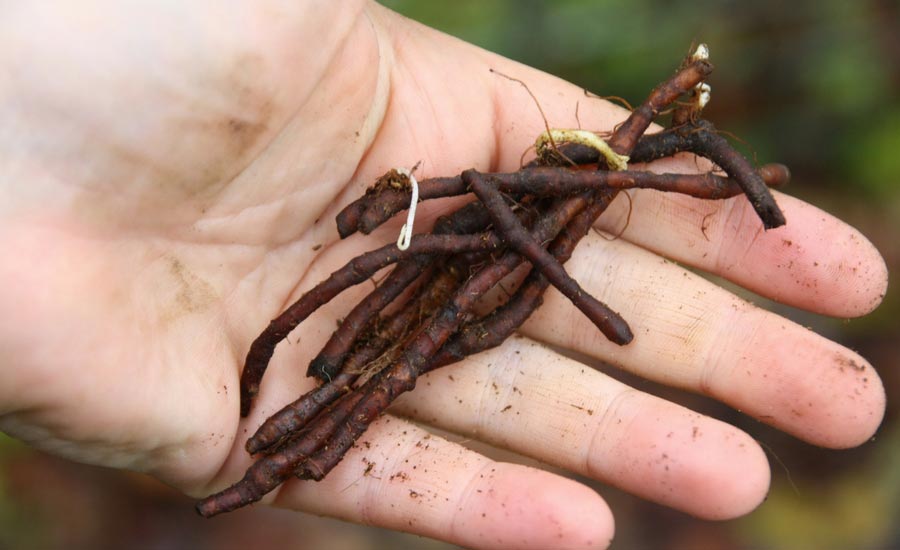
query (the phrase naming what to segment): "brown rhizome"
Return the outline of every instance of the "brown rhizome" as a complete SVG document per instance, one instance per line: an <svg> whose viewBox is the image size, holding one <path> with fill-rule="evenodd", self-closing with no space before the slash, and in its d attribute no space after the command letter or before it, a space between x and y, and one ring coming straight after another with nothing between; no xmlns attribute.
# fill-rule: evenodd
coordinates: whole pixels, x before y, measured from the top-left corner
<svg viewBox="0 0 900 550"><path fill-rule="evenodd" d="M361 198L347 206L337 217L338 233L343 239L357 232L368 233L418 200L474 194L476 198L451 214L438 219L430 233L414 235L405 246L392 243L353 259L304 295L274 320L251 345L241 377L241 416L248 414L276 345L314 311L351 286L370 280L381 268L395 267L343 320L319 354L310 363L307 374L318 378L321 384L267 419L245 445L248 452L259 457L238 483L198 503L197 511L208 517L254 503L292 476L319 481L337 464L367 428L401 394L414 388L419 375L501 344L539 307L544 291L552 284L589 318L610 341L625 346L635 338L625 319L582 289L563 267L578 243L620 190L642 188L681 193L704 199L721 199L745 194L767 230L786 223L768 188L785 184L790 177L784 165L768 165L756 168L733 148L700 114L710 94L705 80L712 71L705 46L700 46L604 142L595 134L578 130L548 130L536 141L537 159L513 173L483 173L470 169L457 176L416 181L409 171L392 170L380 178ZM688 152L710 159L724 174L660 174L628 168L628 163L645 163L681 152ZM485 313L482 297L526 263L531 269L503 303ZM645 134L655 118L673 105L670 127L660 132Z"/></svg>

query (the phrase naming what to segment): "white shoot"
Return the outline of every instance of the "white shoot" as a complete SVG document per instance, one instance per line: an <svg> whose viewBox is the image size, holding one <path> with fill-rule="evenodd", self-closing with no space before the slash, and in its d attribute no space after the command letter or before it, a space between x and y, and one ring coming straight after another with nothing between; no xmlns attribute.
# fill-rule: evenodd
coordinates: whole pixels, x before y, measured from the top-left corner
<svg viewBox="0 0 900 550"><path fill-rule="evenodd" d="M711 88L708 84L704 83L699 83L696 88L698 97L698 105L699 109L703 109L708 103L711 98Z"/></svg>
<svg viewBox="0 0 900 550"><path fill-rule="evenodd" d="M709 49L707 45L700 43L696 49L691 58L692 61L703 60L708 60L710 55Z"/></svg>
<svg viewBox="0 0 900 550"><path fill-rule="evenodd" d="M413 227L418 199L419 192L418 187L418 183L411 171L404 168L399 168L395 171L408 178L412 190L410 206L408 210L407 221L401 228L397 243L398 250L408 250L413 232Z"/></svg>

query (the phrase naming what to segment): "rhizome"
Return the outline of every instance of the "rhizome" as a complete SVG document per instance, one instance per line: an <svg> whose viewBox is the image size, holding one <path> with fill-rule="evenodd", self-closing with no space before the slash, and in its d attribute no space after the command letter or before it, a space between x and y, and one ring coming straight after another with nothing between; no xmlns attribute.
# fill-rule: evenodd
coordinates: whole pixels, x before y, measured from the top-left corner
<svg viewBox="0 0 900 550"><path fill-rule="evenodd" d="M367 234L400 211L411 210L398 242L358 256L317 285L270 323L249 349L241 379L241 416L247 416L276 345L313 312L349 287L367 281L385 267L395 265L379 285L349 312L307 370L321 384L267 419L246 444L247 452L258 457L239 482L197 504L198 513L208 517L254 503L292 476L320 481L335 466L366 429L400 394L414 389L418 376L501 344L535 311L551 283L588 317L608 339L622 346L633 341L632 331L620 315L582 289L563 267L578 243L621 189L647 188L680 193L703 199L722 199L744 193L768 230L786 223L768 188L785 184L790 176L782 165L755 167L700 116L711 92L705 81L712 70L706 45L694 49L673 76L658 86L605 140L591 131L548 129L535 140L536 159L513 173L483 173L470 169L457 176L417 180L409 170L392 169L338 215L337 224L341 238L360 232ZM629 169L629 163L645 163L686 151L711 160L719 169L705 174L662 174ZM476 198L449 215L439 218L430 233L412 235L413 210L418 201L471 194ZM485 312L482 297L524 263L531 269L503 303ZM652 121L669 108L672 120L664 131L645 135Z"/></svg>

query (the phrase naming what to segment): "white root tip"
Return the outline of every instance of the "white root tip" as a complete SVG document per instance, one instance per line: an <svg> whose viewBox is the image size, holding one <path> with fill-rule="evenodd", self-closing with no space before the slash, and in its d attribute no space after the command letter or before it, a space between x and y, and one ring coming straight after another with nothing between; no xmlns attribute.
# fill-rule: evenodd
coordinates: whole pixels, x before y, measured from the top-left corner
<svg viewBox="0 0 900 550"><path fill-rule="evenodd" d="M711 86L705 83L702 83L697 86L698 98L698 105L700 109L703 109L709 102L711 98Z"/></svg>
<svg viewBox="0 0 900 550"><path fill-rule="evenodd" d="M413 227L418 199L419 192L418 187L418 183L415 177L410 170L401 167L396 169L398 173L408 178L411 188L412 194L406 222L401 228L400 233L398 237L397 244L398 249L402 251L409 248L413 231Z"/></svg>
<svg viewBox="0 0 900 550"><path fill-rule="evenodd" d="M704 60L708 60L710 55L709 49L707 45L700 43L697 47L691 57L691 61Z"/></svg>

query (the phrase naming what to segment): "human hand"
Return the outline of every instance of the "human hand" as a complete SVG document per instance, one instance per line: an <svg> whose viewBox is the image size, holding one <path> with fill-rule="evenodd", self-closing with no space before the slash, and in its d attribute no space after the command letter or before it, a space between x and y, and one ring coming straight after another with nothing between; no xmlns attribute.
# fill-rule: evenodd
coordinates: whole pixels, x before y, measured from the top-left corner
<svg viewBox="0 0 900 550"><path fill-rule="evenodd" d="M585 101L580 89L416 25L372 4L357 2L291 5L249 3L242 9L177 4L137 7L99 1L92 10L80 3L70 9L26 6L0 23L4 131L0 164L5 188L1 222L0 307L9 314L0 323L0 428L35 445L81 461L145 471L199 497L238 479L250 461L242 444L263 418L313 385L302 374L339 319L366 289L350 290L305 323L277 351L250 418L239 420L237 380L249 342L286 305L352 256L396 239L401 219L371 235L337 241L333 215L388 168L423 162L423 175L455 174L466 168L512 170L544 124L521 88L488 72L490 67L528 82L554 126L575 126L574 104L584 128L610 129L625 115L603 101ZM581 314L551 290L520 339L425 377L393 410L399 414L523 453L702 517L731 518L757 506L768 488L768 465L756 442L735 428L635 390L538 344L549 343L607 360L642 376L705 393L812 443L833 447L855 446L873 434L883 414L884 394L874 370L852 352L736 298L660 256L723 276L764 296L819 313L849 318L875 308L887 282L883 264L872 246L852 228L795 199L778 194L788 226L764 233L744 198L713 202L643 191L633 193L633 214L621 239L609 243L591 234L566 266L576 279L630 322L637 338L626 348L609 344ZM612 517L599 495L577 483L540 470L492 461L396 417L385 417L322 483L289 482L272 498L277 505L419 533L473 547L537 547L601 544L613 535ZM627 205L617 204L601 218L601 230L622 228ZM422 203L418 228L451 207ZM697 171L693 159L666 162L666 171Z"/></svg>

